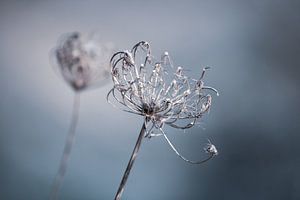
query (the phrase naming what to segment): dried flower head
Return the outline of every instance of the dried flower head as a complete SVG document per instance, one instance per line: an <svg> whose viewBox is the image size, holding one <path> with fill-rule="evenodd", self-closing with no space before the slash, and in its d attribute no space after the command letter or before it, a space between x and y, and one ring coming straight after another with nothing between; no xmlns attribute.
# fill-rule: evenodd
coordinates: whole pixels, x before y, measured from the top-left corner
<svg viewBox="0 0 300 200"><path fill-rule="evenodd" d="M109 77L109 66L108 62L111 55L112 49L109 45L101 45L95 35L83 36L77 32L68 34L64 35L54 50L55 57L57 66L65 81L69 83L74 90L79 91L86 88L96 84L102 82Z"/></svg>
<svg viewBox="0 0 300 200"><path fill-rule="evenodd" d="M203 68L201 76L197 79L193 79L187 76L183 68L181 67L174 68L168 52L165 52L158 61L152 56L150 46L148 42L142 41L134 45L131 50L122 51L115 53L111 59L111 70L114 86L108 94L107 98L110 103L110 95L122 106L124 111L143 116L147 119L148 125L145 137L159 136L163 135L177 155L189 162L194 163L200 163L186 159L179 154L162 129L163 125L168 125L174 128L183 129L187 129L193 127L202 116L209 111L212 101L211 91L218 95L217 89L205 85L203 81L205 73L208 68ZM212 156L217 155L212 152ZM152 130L160 130L157 132Z"/></svg>
<svg viewBox="0 0 300 200"><path fill-rule="evenodd" d="M217 90L211 87L205 86L203 80L205 73L208 68L204 68L199 79L193 79L187 76L182 67L174 68L168 52L164 53L158 62L151 54L150 46L148 42L142 41L134 45L131 50L121 51L114 54L110 60L111 66L111 72L114 86L107 95L107 99L109 103L112 96L122 107L124 111L143 116L145 120L128 164L114 199L120 200L132 167L137 156L144 137L163 136L173 150L179 157L188 162L194 164L202 164L218 154L214 145L210 143L203 149L211 156L203 160L199 161L191 161L182 156L175 147L162 129L164 125L168 125L174 128L183 129L187 129L193 127L202 116L209 111L212 100L209 90L218 94Z"/></svg>

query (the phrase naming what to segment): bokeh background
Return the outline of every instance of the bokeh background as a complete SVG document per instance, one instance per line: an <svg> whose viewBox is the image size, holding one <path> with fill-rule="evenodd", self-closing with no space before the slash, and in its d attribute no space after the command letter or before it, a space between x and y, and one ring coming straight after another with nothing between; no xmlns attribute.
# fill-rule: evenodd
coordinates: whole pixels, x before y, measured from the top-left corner
<svg viewBox="0 0 300 200"><path fill-rule="evenodd" d="M168 127L165 130L183 154L192 159L199 159L206 156L202 148L209 138L217 147L220 153L216 158L201 166L196 166L186 163L176 156L161 137L145 140L124 192L124 199L141 199L145 200L162 199L183 199L194 200L203 199L218 200L222 199L265 200L293 200L300 199L300 135L299 101L300 97L300 2L296 0L259 0L245 1L231 0L227 1L215 0L187 1L96 1L62 0L40 1L2 0L0 4L0 171L0 200L40 200L48 198L50 187L59 163L71 115L74 92L54 71L49 62L49 52L55 45L60 35L67 32L78 31L85 33L95 31L99 32L103 41L114 42L116 49L127 49L140 40L150 41L155 56L168 50L175 64L186 67L196 76L200 75L202 67L207 65L213 67L206 75L206 83L219 89L221 96L215 97L210 114L203 119L201 125L184 133ZM110 81L106 86L84 92L81 99L80 118L76 139L67 174L61 192L61 200L80 200L113 199L142 124L142 118L118 110L109 105L104 98L112 85Z"/></svg>

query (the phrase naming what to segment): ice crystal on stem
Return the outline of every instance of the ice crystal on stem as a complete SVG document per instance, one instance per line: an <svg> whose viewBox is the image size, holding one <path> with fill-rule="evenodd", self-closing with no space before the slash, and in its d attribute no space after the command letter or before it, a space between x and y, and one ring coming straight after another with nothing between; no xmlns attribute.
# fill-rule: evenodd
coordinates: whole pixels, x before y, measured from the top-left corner
<svg viewBox="0 0 300 200"><path fill-rule="evenodd" d="M121 105L121 109L127 112L143 116L145 121L132 156L129 162L115 199L120 199L132 165L136 157L142 138L146 137L163 136L176 154L185 161L195 164L200 164L205 162L218 154L214 145L210 143L205 149L209 157L200 161L193 161L188 159L181 155L169 139L163 129L163 125L168 125L174 128L183 129L187 129L193 127L202 116L209 111L212 101L211 91L218 96L218 92L215 88L204 85L203 79L208 68L204 68L199 78L195 79L188 77L182 67L174 68L173 64L167 51L162 55L160 60L156 60L152 55L149 43L144 41L135 44L131 50L121 51L114 54L110 60L111 66L111 72L114 86L109 92L107 96L108 101L114 105L111 100L112 99Z"/></svg>

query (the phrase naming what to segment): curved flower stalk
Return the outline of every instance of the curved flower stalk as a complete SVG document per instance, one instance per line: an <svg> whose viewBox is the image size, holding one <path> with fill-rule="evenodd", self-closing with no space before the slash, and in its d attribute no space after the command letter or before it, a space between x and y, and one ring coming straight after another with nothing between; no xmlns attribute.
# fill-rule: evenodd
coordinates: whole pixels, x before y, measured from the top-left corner
<svg viewBox="0 0 300 200"><path fill-rule="evenodd" d="M116 106L112 103L111 99L115 100L122 110L131 113L143 116L145 120L133 152L115 198L116 200L120 199L132 166L135 160L143 138L146 137L150 138L158 136L163 136L174 152L185 161L194 164L202 164L218 154L216 147L209 142L204 150L210 155L203 160L197 161L190 160L181 155L172 143L163 130L163 125L168 125L174 128L181 129L187 129L193 127L202 116L209 111L212 101L211 91L218 96L218 92L215 88L204 85L203 79L208 68L204 68L198 79L193 79L187 76L182 67L174 68L168 52L165 52L158 61L152 56L150 46L148 42L142 41L134 45L131 50L121 51L114 54L110 61L112 78L115 86L110 90L107 96L107 101Z"/></svg>
<svg viewBox="0 0 300 200"><path fill-rule="evenodd" d="M55 64L56 70L62 77L72 88L75 92L72 117L63 152L58 171L52 185L52 190L50 196L50 200L58 199L58 194L63 182L75 137L76 128L79 116L80 98L80 92L88 88L101 85L108 80L110 68L108 63L112 51L111 47L102 45L93 37L88 36L84 37L80 33L74 32L63 36L54 49L51 56L55 60Z"/></svg>

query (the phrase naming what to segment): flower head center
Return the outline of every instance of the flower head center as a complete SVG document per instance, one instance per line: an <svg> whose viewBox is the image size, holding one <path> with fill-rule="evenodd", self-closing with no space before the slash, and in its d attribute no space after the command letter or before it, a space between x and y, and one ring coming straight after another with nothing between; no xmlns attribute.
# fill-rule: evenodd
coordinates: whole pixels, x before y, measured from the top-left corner
<svg viewBox="0 0 300 200"><path fill-rule="evenodd" d="M154 102L150 102L152 103L143 103L142 106L142 111L145 115L150 116L152 116L157 112L158 108Z"/></svg>

